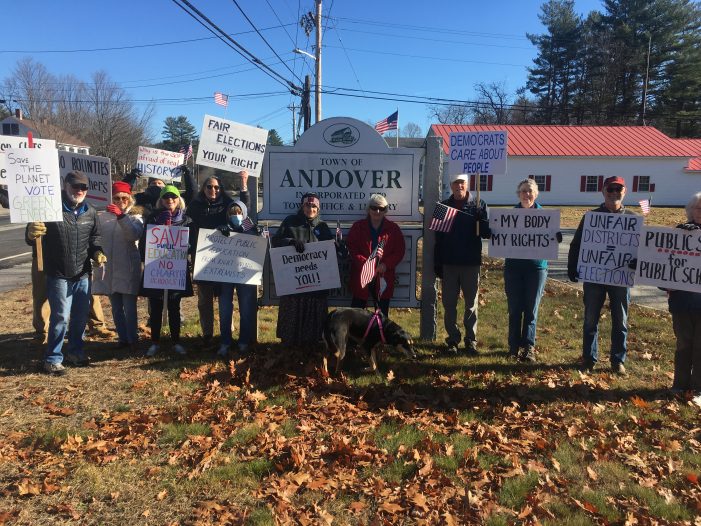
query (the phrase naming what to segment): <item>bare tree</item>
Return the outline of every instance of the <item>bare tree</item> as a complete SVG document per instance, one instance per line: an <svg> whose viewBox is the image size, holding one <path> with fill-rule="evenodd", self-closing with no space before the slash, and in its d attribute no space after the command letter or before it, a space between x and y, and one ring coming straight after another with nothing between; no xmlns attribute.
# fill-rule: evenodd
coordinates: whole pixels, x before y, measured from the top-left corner
<svg viewBox="0 0 701 526"><path fill-rule="evenodd" d="M53 102L55 94L55 77L48 72L44 65L29 58L25 58L17 62L10 77L5 82L5 94L4 98L7 102L8 108L12 113L13 109L12 102L26 115L38 123L47 121L53 113Z"/></svg>
<svg viewBox="0 0 701 526"><path fill-rule="evenodd" d="M402 136L412 138L419 138L423 136L421 128L419 125L413 122L409 122L402 128Z"/></svg>
<svg viewBox="0 0 701 526"><path fill-rule="evenodd" d="M466 105L428 105L429 114L429 118L433 119L434 118L441 124L466 124L470 123L472 112L470 106Z"/></svg>
<svg viewBox="0 0 701 526"><path fill-rule="evenodd" d="M474 86L478 99L473 111L473 122L476 124L510 124L512 109L511 111L510 96L506 89L504 82L491 82L487 84L483 82L479 82Z"/></svg>

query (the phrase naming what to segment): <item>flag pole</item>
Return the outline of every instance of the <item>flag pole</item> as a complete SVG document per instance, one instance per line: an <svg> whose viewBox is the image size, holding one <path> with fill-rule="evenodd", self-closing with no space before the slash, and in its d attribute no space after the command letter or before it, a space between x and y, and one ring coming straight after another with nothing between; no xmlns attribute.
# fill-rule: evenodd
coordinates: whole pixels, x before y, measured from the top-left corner
<svg viewBox="0 0 701 526"><path fill-rule="evenodd" d="M396 146L398 149L399 145L399 125L398 110L398 106L397 109L397 122L396 141Z"/></svg>
<svg viewBox="0 0 701 526"><path fill-rule="evenodd" d="M480 196L481 176L479 172L476 175L477 178L476 183L476 207L479 208L480 206ZM476 222L476 234L479 238L480 234L480 227L479 216Z"/></svg>

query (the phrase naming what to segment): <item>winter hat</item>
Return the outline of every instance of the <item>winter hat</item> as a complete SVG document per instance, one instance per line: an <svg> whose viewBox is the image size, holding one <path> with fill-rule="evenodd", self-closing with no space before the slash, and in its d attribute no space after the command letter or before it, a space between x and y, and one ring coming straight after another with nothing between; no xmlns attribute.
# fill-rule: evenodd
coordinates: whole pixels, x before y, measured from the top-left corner
<svg viewBox="0 0 701 526"><path fill-rule="evenodd" d="M177 187L176 187L172 185L166 185L161 191L158 197L162 199L165 195L169 194L173 194L174 195L178 198L180 198L180 193Z"/></svg>
<svg viewBox="0 0 701 526"><path fill-rule="evenodd" d="M121 181L117 181L112 184L112 195L114 195L120 193L125 193L130 194L131 192L131 188L129 184L125 182Z"/></svg>

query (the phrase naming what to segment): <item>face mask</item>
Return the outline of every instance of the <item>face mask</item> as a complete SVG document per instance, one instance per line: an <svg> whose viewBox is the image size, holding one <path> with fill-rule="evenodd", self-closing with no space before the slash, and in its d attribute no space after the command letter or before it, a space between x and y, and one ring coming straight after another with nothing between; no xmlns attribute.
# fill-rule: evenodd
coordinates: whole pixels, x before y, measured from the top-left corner
<svg viewBox="0 0 701 526"><path fill-rule="evenodd" d="M233 215L229 216L229 220L232 225L235 226L241 226L241 225L243 221L243 215L238 214L240 215Z"/></svg>

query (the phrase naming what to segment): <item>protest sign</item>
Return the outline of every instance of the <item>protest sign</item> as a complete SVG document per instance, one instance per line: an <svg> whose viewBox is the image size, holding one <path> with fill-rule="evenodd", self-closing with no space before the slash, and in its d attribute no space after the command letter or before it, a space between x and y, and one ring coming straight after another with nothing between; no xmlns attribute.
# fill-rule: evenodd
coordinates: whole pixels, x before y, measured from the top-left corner
<svg viewBox="0 0 701 526"><path fill-rule="evenodd" d="M502 209L491 208L490 213L490 224L491 236L488 249L490 257L522 259L539 259L558 260L558 244L556 235L560 228L560 210L528 209L524 208Z"/></svg>
<svg viewBox="0 0 701 526"><path fill-rule="evenodd" d="M137 161L137 168L140 169L143 175L149 177L153 177L167 181L172 180L177 180L180 176L174 176L173 172L176 168L184 163L184 153L174 152L147 147L139 146Z"/></svg>
<svg viewBox="0 0 701 526"><path fill-rule="evenodd" d="M238 123L217 117L205 115L199 145L196 164L226 171L237 172L247 170L250 176L258 177L260 175L268 136L268 130Z"/></svg>
<svg viewBox="0 0 701 526"><path fill-rule="evenodd" d="M187 262L189 236L189 227L158 225L147 225L144 270L144 287L149 288L173 290L186 290Z"/></svg>
<svg viewBox="0 0 701 526"><path fill-rule="evenodd" d="M596 212L587 212L585 215L577 266L578 276L579 281L626 287L632 287L634 283L634 277L635 271L627 267L631 260L636 258L639 242L640 230L643 223L643 217L629 214L619 214Z"/></svg>
<svg viewBox="0 0 701 526"><path fill-rule="evenodd" d="M1 168L5 174L8 191L11 223L44 222L59 222L63 220L61 197L61 185L57 152L55 149L19 148L8 148L0 158Z"/></svg>
<svg viewBox="0 0 701 526"><path fill-rule="evenodd" d="M203 281L251 284L252 285L261 285L263 268L267 249L267 239L252 235L241 233L233 233L227 237L217 230L205 229L199 229L193 279Z"/></svg>
<svg viewBox="0 0 701 526"><path fill-rule="evenodd" d="M652 227L643 226L637 256L637 270L635 278L636 284L645 284L673 290L682 290L701 293L701 230L689 231L674 228Z"/></svg>
<svg viewBox="0 0 701 526"><path fill-rule="evenodd" d="M28 140L26 137L16 136L8 136L0 135L0 184L7 184L7 178L6 171L3 167L2 160L4 157L5 151L11 148L28 148ZM56 145L55 140L41 139L33 139L34 148L53 149L55 152Z"/></svg>
<svg viewBox="0 0 701 526"><path fill-rule="evenodd" d="M96 208L103 209L111 202L111 166L110 159L105 157L87 155L65 151L58 151L61 180L62 184L68 173L78 170L85 174L89 180L89 186L86 201Z"/></svg>
<svg viewBox="0 0 701 526"><path fill-rule="evenodd" d="M450 133L449 165L449 175L462 174L460 173L473 174L502 175L506 173L507 150L508 135L506 131L483 131L479 132Z"/></svg>
<svg viewBox="0 0 701 526"><path fill-rule="evenodd" d="M270 258L275 284L275 291L278 296L338 288L341 286L334 240L306 243L304 253L298 253L293 246L270 249Z"/></svg>

